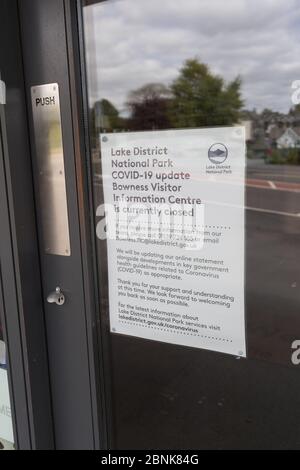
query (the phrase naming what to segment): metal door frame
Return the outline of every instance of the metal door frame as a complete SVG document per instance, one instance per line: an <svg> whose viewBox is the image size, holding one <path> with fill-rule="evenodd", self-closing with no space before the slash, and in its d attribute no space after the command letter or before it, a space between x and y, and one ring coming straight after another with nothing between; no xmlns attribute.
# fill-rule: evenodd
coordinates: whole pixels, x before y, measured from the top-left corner
<svg viewBox="0 0 300 470"><path fill-rule="evenodd" d="M1 267L0 312L7 348L9 365L8 370L15 441L15 447L21 449L53 448L53 435L48 372L48 364L40 279L39 256L36 235L35 211L32 186L32 177L27 122L19 28L18 8L16 0L3 0L0 5L1 26L0 31L0 44L10 45L0 48L0 64L2 79L6 85L6 103L0 105L1 128L0 145L0 255Z"/></svg>
<svg viewBox="0 0 300 470"><path fill-rule="evenodd" d="M2 226L0 240L0 252L3 301L2 317L8 346L10 386L17 448L22 449L72 448L103 449L108 447L108 429L109 415L105 392L109 382L108 375L104 376L103 346L101 338L100 316L98 311L95 246L92 197L92 175L88 150L88 114L85 87L81 0L2 0L0 8L4 8L3 20L7 27L7 42L15 45L8 50L12 60L0 56L0 60L8 64L2 75L7 87L7 103L1 111L2 119L2 135L7 130L7 146L4 142L0 162L0 213ZM51 370L51 352L54 347L53 331L49 335L49 311L45 301L46 295L42 273L45 266L38 238L38 212L35 199L34 182L35 176L33 135L30 92L31 85L63 81L61 89L63 96L62 114L64 143L68 149L69 166L75 168L68 177L69 190L68 199L72 198L75 228L78 243L75 251L77 271L76 276L80 276L83 308L79 313L84 328L75 332L86 350L85 371L70 362L70 372L78 387L75 391L76 398L72 404L74 412L70 415L70 403L66 421L58 412L63 409L64 403L60 403L60 395L72 398L71 391L60 390L59 379L63 373ZM66 71L64 79L53 80L53 68L46 61L55 58L55 51L60 45L66 51L59 66ZM59 38L52 34L53 23L47 22L49 8L53 19L57 14ZM18 77L17 85L12 77ZM62 349L57 355L65 353Z"/></svg>

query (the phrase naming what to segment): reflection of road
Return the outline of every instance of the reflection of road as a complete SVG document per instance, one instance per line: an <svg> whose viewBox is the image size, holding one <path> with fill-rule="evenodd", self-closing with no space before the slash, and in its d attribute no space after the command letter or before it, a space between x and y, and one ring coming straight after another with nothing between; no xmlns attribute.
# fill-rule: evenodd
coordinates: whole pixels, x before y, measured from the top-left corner
<svg viewBox="0 0 300 470"><path fill-rule="evenodd" d="M247 175L248 178L278 181L300 183L300 167L296 166L284 165L265 165L261 163L248 164Z"/></svg>
<svg viewBox="0 0 300 470"><path fill-rule="evenodd" d="M300 339L300 319L298 313L300 306L300 270L299 266L300 248L300 168L289 166L279 168L268 165L248 168L246 180L246 198L245 203L246 225L246 310L249 322L248 329L248 343L250 352L253 356L290 365L291 345L294 339ZM242 184L239 180L231 184ZM255 184L253 184L254 178L248 178L255 175ZM218 205L223 206L219 201ZM296 185L299 189L295 190Z"/></svg>
<svg viewBox="0 0 300 470"><path fill-rule="evenodd" d="M293 218L293 222L299 229L300 215L300 168L289 166L258 165L248 167L247 173L246 200L247 210L256 213L252 215L261 221L262 226L268 223L267 214L273 216L273 223L276 219L280 227L282 224L282 217L286 217ZM274 219L277 214L278 217Z"/></svg>
<svg viewBox="0 0 300 470"><path fill-rule="evenodd" d="M300 219L300 192L298 193L288 191L278 190L269 191L270 189L247 186L246 191L246 209L258 212L271 213L289 217L295 217Z"/></svg>
<svg viewBox="0 0 300 470"><path fill-rule="evenodd" d="M247 305L251 321L248 332L254 355L286 363L290 363L290 345L293 339L300 337L300 322L299 318L300 298L299 292L300 276L299 260L300 256L300 192L293 191L296 185L300 186L300 168L291 166L256 165L248 168L247 176L262 182L274 182L273 188L247 186L246 193L246 206L253 209L246 211L247 259L247 282L246 286L247 296ZM281 189L276 189L279 184Z"/></svg>
<svg viewBox="0 0 300 470"><path fill-rule="evenodd" d="M300 192L295 192L287 190L277 190L275 189L271 190L266 188L247 186L246 189L246 208L253 211L277 214L288 217L299 217L300 221Z"/></svg>
<svg viewBox="0 0 300 470"><path fill-rule="evenodd" d="M279 166L267 165L263 166L259 165L257 167L253 167L248 168L246 182L247 186L246 195L246 204L248 208L265 210L275 214L289 216L300 216L300 168L289 166Z"/></svg>

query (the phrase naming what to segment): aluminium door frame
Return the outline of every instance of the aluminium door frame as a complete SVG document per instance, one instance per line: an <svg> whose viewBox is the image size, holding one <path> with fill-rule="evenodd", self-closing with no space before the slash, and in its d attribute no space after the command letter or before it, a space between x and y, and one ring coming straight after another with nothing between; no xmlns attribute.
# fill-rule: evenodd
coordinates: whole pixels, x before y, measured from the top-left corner
<svg viewBox="0 0 300 470"><path fill-rule="evenodd" d="M0 59L1 77L6 86L6 102L0 105L1 132L0 141L0 215L1 224L0 235L0 315L7 347L8 365L8 372L15 443L16 449L50 449L54 447L53 434L45 330L40 279L39 258L36 231L35 209L32 185L32 177L24 85L24 81L17 0L2 0L0 4L0 24L0 44L10 45L0 48Z"/></svg>
<svg viewBox="0 0 300 470"><path fill-rule="evenodd" d="M97 263L96 232L94 213L93 186L93 171L91 157L89 129L90 125L88 99L84 38L83 21L83 0L63 0L65 9L66 33L68 53L74 137L75 161L77 184L77 188L83 188L78 193L78 203L81 244L84 289L86 298L86 312L87 330L92 388L91 393L93 413L95 438L95 449L107 450L113 448L113 434L114 430L112 414L111 391L112 386L111 381L110 360L111 356L110 345L105 326L101 324L99 283Z"/></svg>
<svg viewBox="0 0 300 470"><path fill-rule="evenodd" d="M66 20L66 31L69 60L70 86L71 98L73 109L73 122L74 132L77 187L84 189L78 193L79 203L79 213L83 267L83 278L86 297L87 319L87 329L89 349L91 364L90 372L94 386L92 393L92 397L94 413L94 421L98 423L95 428L96 448L104 450L112 449L114 445L114 431L112 397L111 348L109 335L106 326L101 323L102 316L100 311L101 305L99 288L100 284L97 262L98 258L96 244L96 229L94 213L93 176L90 142L90 120L88 94L88 85L86 65L83 12L83 0L64 0Z"/></svg>
<svg viewBox="0 0 300 470"><path fill-rule="evenodd" d="M94 340L90 342L91 348L91 353L94 357L94 369L90 372L95 374L96 394L95 401L98 411L99 434L100 450L114 449L115 431L113 413L113 389L111 367L112 367L110 333L108 326L102 323L103 316L101 310L101 294L99 288L100 284L98 264L98 255L96 245L96 227L93 188L93 173L90 140L90 117L88 93L88 84L86 64L86 54L83 13L84 5L84 0L64 0L67 16L66 22L68 42L70 49L70 56L73 60L70 73L71 77L71 84L72 102L77 103L76 112L76 122L81 124L78 130L77 176L83 178L79 182L84 180L83 205L80 205L81 235L83 243L84 275L85 282L90 294L89 299L90 303L89 320L91 335Z"/></svg>
<svg viewBox="0 0 300 470"><path fill-rule="evenodd" d="M30 109L31 105L26 77L26 56L23 45L21 4L23 0L0 0L0 18L4 18L4 24L0 31L0 44L9 44L9 48L0 48L0 67L7 89L7 103L1 106L1 133L3 143L0 148L0 218L1 222L0 241L0 313L7 345L9 366L8 372L12 405L16 449L55 449L55 439L51 392L44 309L45 294L42 288L40 258L33 179L32 154L30 143ZM92 193L92 172L89 150L88 125L89 116L85 73L82 4L81 0L60 0L63 5L69 79L74 147L82 268L84 291L86 329L89 359L93 437L89 448L100 449L111 448L112 425L110 402L110 374L103 364L108 364L109 346L100 323L94 223ZM76 425L76 414L74 409L74 425Z"/></svg>
<svg viewBox="0 0 300 470"><path fill-rule="evenodd" d="M28 134L32 147L32 156L34 160L32 116L30 93L30 86L45 83L55 77L46 60L48 51L50 62L56 59L55 55L57 42L55 37L51 45L51 24L47 23L47 8L57 9L56 15L60 23L64 23L64 31L60 30L60 39L66 48L66 55L63 59L62 69L66 69L62 94L66 93L71 102L67 117L62 115L62 121L66 126L66 133L68 137L68 143L72 148L73 156L68 147L68 158L74 159L75 179L71 184L75 191L80 247L78 259L82 281L84 308L81 314L84 321L84 331L77 332L81 339L87 346L87 370L76 369L79 378L78 385L87 401L83 403L77 403L82 413L91 414L91 420L82 431L85 441L85 446L90 449L109 449L112 424L109 403L110 374L104 371L104 359L108 364L109 347L103 338L100 322L95 239L92 194L92 172L90 160L88 134L88 110L86 90L82 20L82 3L78 0L56 0L56 4L49 0L28 1L18 0L24 71L25 95L27 102L27 110L29 123ZM68 444L80 446L78 423L75 408L71 427L68 421ZM32 59L33 36L30 19L31 12L34 16L33 22L37 35L41 40L40 50L36 49L36 59ZM39 68L38 74L32 73L31 67L35 67L36 62ZM57 428L54 421L53 425L62 438L63 433ZM34 81L43 79L43 83L32 83L32 75ZM52 399L53 411L55 406L54 402L56 398L53 393ZM44 302L48 292L42 292ZM87 384L86 372L88 372L89 380ZM42 19L38 18L41 12ZM87 392L89 387L89 399ZM35 169L33 164L33 174Z"/></svg>

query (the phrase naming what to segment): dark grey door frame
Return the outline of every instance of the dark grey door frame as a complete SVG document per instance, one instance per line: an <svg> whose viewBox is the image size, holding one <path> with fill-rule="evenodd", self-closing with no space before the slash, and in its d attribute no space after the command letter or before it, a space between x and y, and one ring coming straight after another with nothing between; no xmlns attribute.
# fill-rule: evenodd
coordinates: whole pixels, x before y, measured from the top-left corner
<svg viewBox="0 0 300 470"><path fill-rule="evenodd" d="M102 349L99 331L99 321L96 281L95 251L93 231L91 175L87 143L87 103L84 97L84 72L81 21L81 2L76 0L0 0L0 43L9 47L0 47L0 70L7 87L7 103L1 107L0 186L0 313L8 348L10 389L11 393L16 445L20 449L98 449L107 447L107 408L105 402ZM39 201L35 189L37 174L30 92L32 86L54 82L59 84L67 193L72 257L60 257L45 254L39 231L40 225ZM66 294L67 303L58 309L46 303L47 293L60 284Z"/></svg>
<svg viewBox="0 0 300 470"><path fill-rule="evenodd" d="M0 240L0 313L7 345L9 366L8 370L12 403L12 409L16 447L22 449L54 448L53 434L46 340L40 278L39 257L36 233L36 226L27 120L19 29L18 6L16 0L1 0L0 5L0 61L1 77L6 85L6 104L0 105L0 217L1 223Z"/></svg>
<svg viewBox="0 0 300 470"><path fill-rule="evenodd" d="M31 87L49 83L59 83L62 128L71 246L71 257L46 255L40 233L39 238L41 275L49 364L49 370L55 443L56 449L98 449L107 447L106 410L104 395L103 365L99 335L99 315L97 311L94 246L91 194L91 174L89 170L89 157L87 151L85 108L83 93L83 72L80 39L80 24L78 20L81 13L81 4L75 0L18 0L24 73L25 93L27 106L34 181L37 182L36 154L31 106ZM60 286L66 294L66 304L60 307L47 304L46 297L56 286ZM38 227L40 218L39 201L36 200Z"/></svg>

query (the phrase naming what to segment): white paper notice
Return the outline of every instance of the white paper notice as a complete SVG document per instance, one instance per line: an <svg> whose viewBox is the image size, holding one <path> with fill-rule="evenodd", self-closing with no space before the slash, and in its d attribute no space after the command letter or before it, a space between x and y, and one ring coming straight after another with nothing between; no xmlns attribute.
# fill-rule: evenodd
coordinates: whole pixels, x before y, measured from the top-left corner
<svg viewBox="0 0 300 470"><path fill-rule="evenodd" d="M245 139L245 127L223 127L200 129L101 134L102 165L105 206L97 209L98 218L97 234L100 239L107 238L110 324L112 332L242 356L246 357L244 298L244 229Z"/></svg>
<svg viewBox="0 0 300 470"><path fill-rule="evenodd" d="M0 438L12 443L14 442L11 412L9 393L7 373L6 370L0 368Z"/></svg>

